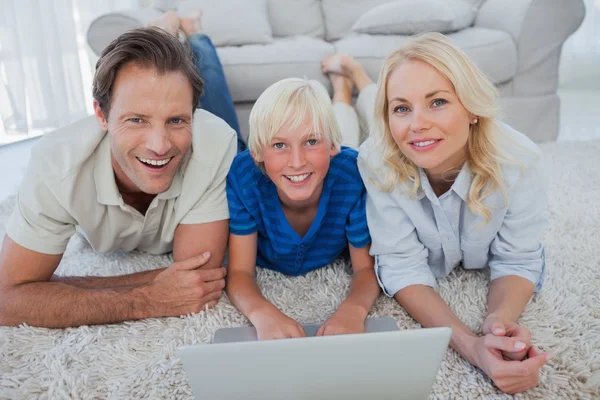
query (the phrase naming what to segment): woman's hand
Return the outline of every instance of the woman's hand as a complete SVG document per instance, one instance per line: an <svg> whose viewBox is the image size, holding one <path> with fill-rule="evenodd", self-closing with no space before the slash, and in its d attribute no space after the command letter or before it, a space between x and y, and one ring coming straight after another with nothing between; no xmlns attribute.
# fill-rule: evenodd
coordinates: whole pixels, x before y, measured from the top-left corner
<svg viewBox="0 0 600 400"><path fill-rule="evenodd" d="M517 344L520 340L509 337L496 336L492 334L487 335L476 338L473 347L474 353L472 357L478 367L483 370L499 389L507 393L512 394L522 392L535 387L539 381L539 370L549 359L549 353L539 353L532 345L527 352L528 359L522 361L504 360L502 353L510 353L522 350L522 344Z"/></svg>
<svg viewBox="0 0 600 400"><path fill-rule="evenodd" d="M490 334L501 337L509 337L515 339L516 343L522 343L521 350L515 349L512 351L502 351L502 356L507 359L511 360L520 361L525 359L531 346L531 334L528 329L514 322L505 320L499 317L493 315L489 315L484 322L482 329L482 334L485 335Z"/></svg>

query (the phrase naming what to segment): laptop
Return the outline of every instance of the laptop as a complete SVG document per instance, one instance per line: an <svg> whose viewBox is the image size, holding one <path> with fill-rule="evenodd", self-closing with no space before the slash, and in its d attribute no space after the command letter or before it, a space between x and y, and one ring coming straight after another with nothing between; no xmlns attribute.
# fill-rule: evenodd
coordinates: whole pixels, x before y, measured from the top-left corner
<svg viewBox="0 0 600 400"><path fill-rule="evenodd" d="M258 340L256 329L252 326L244 326L246 327L222 328L217 330L214 336L213 343L222 343L237 342L254 341ZM374 317L372 318L367 318L365 322L365 332L369 333L373 332L398 331L397 323L392 317ZM310 337L316 336L318 330L322 324L303 324L302 326L307 336Z"/></svg>
<svg viewBox="0 0 600 400"><path fill-rule="evenodd" d="M236 400L240 399L259 400L342 399L346 400L385 399L427 399L451 336L451 328L437 328L400 331L396 330L332 336L299 338L259 341L253 340L182 346L180 350L181 359L196 399ZM226 334L218 340L228 340L230 333ZM307 334L314 330L306 325ZM246 333L235 337L247 338Z"/></svg>

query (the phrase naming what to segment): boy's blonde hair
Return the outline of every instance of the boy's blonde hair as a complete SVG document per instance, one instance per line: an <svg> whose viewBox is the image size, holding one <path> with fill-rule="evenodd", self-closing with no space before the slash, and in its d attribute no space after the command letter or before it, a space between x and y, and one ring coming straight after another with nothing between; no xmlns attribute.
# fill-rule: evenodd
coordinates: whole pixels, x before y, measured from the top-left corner
<svg viewBox="0 0 600 400"><path fill-rule="evenodd" d="M298 78L288 78L279 81L267 88L260 96L255 103L250 114L249 121L250 130L248 140L248 147L253 155L261 155L263 146L269 146L273 138L284 127L291 130L296 129L309 118L312 129L305 134L314 134L318 137L324 138L330 142L332 147L338 152L341 146L342 136L334 113L329 95L323 84L318 81ZM258 163L261 168L263 163Z"/></svg>
<svg viewBox="0 0 600 400"><path fill-rule="evenodd" d="M427 33L416 36L386 58L379 76L374 115L374 123L371 134L377 138L378 148L382 149L382 161L390 168L382 171L380 190L391 192L398 181L407 188L412 196L415 197L421 185L417 166L403 155L391 134L389 124L387 83L391 74L405 60L420 60L429 64L437 70L451 82L460 101L469 113L477 116L478 122L470 125L470 131L467 143L467 160L473 173L473 179L468 196L467 205L474 213L484 216L486 224L491 218L491 213L482 201L496 190L500 190L506 201L506 195L500 163L500 159L511 159L500 148L496 140L497 130L495 120L499 114L498 91L490 81L474 64L467 55L442 34L436 33Z"/></svg>

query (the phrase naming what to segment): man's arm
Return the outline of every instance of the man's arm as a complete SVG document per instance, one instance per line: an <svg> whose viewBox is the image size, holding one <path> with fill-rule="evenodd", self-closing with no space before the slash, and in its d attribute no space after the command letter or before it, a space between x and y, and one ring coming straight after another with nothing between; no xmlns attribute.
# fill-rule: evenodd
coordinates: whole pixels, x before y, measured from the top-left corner
<svg viewBox="0 0 600 400"><path fill-rule="evenodd" d="M229 219L225 219L220 221L198 224L179 224L175 231L173 249L173 258L175 262L182 261L207 251L211 252L211 260L202 268L218 268L222 266L228 239L229 231Z"/></svg>
<svg viewBox="0 0 600 400"><path fill-rule="evenodd" d="M53 275L50 279L51 282L60 283L87 289L97 289L115 287L137 286L149 283L161 272L165 270L165 267L126 275L102 277L90 276L84 276L80 277L74 276L61 276Z"/></svg>
<svg viewBox="0 0 600 400"><path fill-rule="evenodd" d="M47 255L27 249L14 242L9 236L5 236L0 254L0 325L9 325L14 326L24 323L35 326L58 328L90 324L110 323L142 318L180 315L201 310L207 302L218 299L224 286L225 269L197 270L208 261L210 255L199 256L185 261L173 264L156 276L152 283L136 286L96 289L86 289L58 282L49 281L60 261L62 255Z"/></svg>

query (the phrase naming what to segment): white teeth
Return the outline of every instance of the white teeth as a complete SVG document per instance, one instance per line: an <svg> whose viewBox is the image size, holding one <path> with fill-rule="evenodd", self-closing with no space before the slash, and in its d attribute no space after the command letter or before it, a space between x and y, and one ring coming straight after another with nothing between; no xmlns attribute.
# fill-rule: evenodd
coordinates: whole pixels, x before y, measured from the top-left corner
<svg viewBox="0 0 600 400"><path fill-rule="evenodd" d="M436 142L435 140L428 140L430 141L418 142L413 143L415 146L420 147L424 147L432 144Z"/></svg>
<svg viewBox="0 0 600 400"><path fill-rule="evenodd" d="M154 160L137 157L142 162L146 164L157 166L162 166L167 164L172 158L169 158L161 160Z"/></svg>
<svg viewBox="0 0 600 400"><path fill-rule="evenodd" d="M287 178L293 182L297 183L300 182L305 181L303 180L307 179L310 174L311 173L305 173L307 174L297 175L285 175L286 177Z"/></svg>

